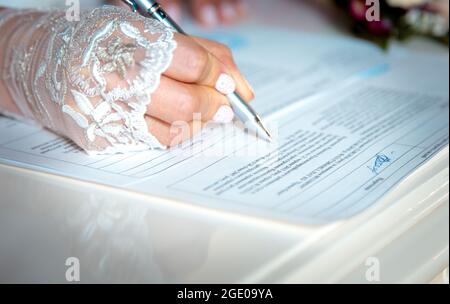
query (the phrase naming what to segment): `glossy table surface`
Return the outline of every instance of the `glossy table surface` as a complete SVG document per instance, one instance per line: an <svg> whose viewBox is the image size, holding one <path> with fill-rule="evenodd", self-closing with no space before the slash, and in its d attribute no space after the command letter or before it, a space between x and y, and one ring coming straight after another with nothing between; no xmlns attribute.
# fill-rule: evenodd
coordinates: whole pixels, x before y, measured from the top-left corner
<svg viewBox="0 0 450 304"><path fill-rule="evenodd" d="M448 189L448 147L430 163L414 174L373 208L350 221L316 229L221 213L116 189L8 166L0 165L0 282L66 282L66 258L78 257L81 267L81 282L148 282L206 282L366 282L366 262L369 257L376 257L382 264L382 282L429 282L448 266L448 236L449 230ZM272 22L277 25L327 35L344 35L342 27L336 25L337 14L331 7L313 2L275 1L253 1L253 20L264 20L275 7L285 7ZM449 57L447 49L426 40L414 40L406 47Z"/></svg>

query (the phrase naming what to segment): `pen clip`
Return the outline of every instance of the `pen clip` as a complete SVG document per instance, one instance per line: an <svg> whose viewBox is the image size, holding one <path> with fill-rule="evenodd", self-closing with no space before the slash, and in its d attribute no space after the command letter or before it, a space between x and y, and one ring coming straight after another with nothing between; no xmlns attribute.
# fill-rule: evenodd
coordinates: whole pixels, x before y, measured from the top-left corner
<svg viewBox="0 0 450 304"><path fill-rule="evenodd" d="M133 12L138 12L138 7L136 3L132 0L121 0L130 7Z"/></svg>

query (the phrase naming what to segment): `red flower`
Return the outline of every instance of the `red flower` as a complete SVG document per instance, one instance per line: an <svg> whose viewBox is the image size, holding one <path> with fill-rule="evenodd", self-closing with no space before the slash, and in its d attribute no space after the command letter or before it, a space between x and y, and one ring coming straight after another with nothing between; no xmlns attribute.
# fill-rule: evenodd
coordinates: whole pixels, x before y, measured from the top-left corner
<svg viewBox="0 0 450 304"><path fill-rule="evenodd" d="M352 17L358 21L362 21L366 20L366 13L368 8L366 5L364 0L350 0L349 3L349 12Z"/></svg>
<svg viewBox="0 0 450 304"><path fill-rule="evenodd" d="M383 19L379 21L375 21L367 22L366 25L367 30L372 34L380 36L383 35L387 35L392 31L393 27L391 20L387 19Z"/></svg>

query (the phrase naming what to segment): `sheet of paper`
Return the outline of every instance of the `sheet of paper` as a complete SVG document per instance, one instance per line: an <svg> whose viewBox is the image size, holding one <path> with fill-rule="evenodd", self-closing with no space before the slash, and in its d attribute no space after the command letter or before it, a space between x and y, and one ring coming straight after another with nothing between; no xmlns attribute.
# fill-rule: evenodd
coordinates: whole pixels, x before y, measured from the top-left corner
<svg viewBox="0 0 450 304"><path fill-rule="evenodd" d="M233 49L238 65L244 74L249 78L251 83L256 88L257 96L253 106L263 115L268 115L284 107L328 88L337 82L385 63L386 58L381 50L371 44L352 39L339 38L331 36L325 38L320 36L258 26L250 25L245 27L233 28L227 31L203 32L192 30L195 34L216 40L229 46Z"/></svg>
<svg viewBox="0 0 450 304"><path fill-rule="evenodd" d="M350 217L368 208L403 179L448 144L448 62L409 55L393 60L381 54L377 49L365 44L346 40L322 41L312 37L279 32L275 43L266 43L266 30L249 29L238 34L214 33L218 37L234 47L238 60L255 86L258 97L254 105L265 117L278 139L274 144L269 144L244 133L239 127L229 128L210 126L199 136L183 147L166 151L151 151L124 155L88 157L72 144L46 131L5 118L0 118L0 161L7 163L116 186L213 208L284 220L291 220L306 223L326 223ZM283 45L291 45L287 52Z"/></svg>

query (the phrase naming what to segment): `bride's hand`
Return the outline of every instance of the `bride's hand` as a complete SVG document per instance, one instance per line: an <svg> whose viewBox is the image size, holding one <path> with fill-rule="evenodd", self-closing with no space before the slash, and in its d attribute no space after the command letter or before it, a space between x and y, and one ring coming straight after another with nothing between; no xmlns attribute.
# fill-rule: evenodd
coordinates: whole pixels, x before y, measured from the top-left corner
<svg viewBox="0 0 450 304"><path fill-rule="evenodd" d="M225 95L237 89L248 102L253 98L253 93L247 82L236 67L230 50L222 44L199 38L191 38L172 32L155 20L143 17L120 8L106 7L83 13L79 22L68 22L63 12L44 13L32 11L25 12L7 11L0 23L1 31L9 34L0 37L0 47L4 48L3 81L11 96L23 115L71 139L87 151L112 153L175 145L193 136L201 127L201 123L195 123L194 118L204 123L211 120L220 123L230 123L234 117ZM185 122L181 127L179 121Z"/></svg>
<svg viewBox="0 0 450 304"><path fill-rule="evenodd" d="M200 118L202 122L213 121L219 123L229 123L233 121L234 115L226 96L236 90L241 94L246 101L250 101L254 96L251 88L236 66L230 49L219 43L200 38L191 38L175 33L175 40L178 46L174 53L172 62L167 70L163 73L159 87L153 95L152 102L148 107L146 118L151 132L165 145L171 146L176 145L199 131L196 127L202 125L193 123L196 118ZM176 122L188 122L191 128L190 132L181 135L182 129L177 132Z"/></svg>

